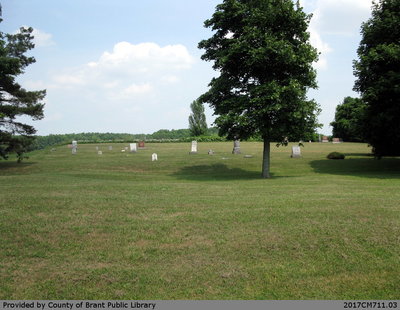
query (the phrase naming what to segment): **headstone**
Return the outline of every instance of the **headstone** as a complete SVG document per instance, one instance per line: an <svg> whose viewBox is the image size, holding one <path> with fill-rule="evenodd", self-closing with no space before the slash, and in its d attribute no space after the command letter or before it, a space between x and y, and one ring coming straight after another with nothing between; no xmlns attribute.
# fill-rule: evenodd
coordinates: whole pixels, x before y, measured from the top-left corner
<svg viewBox="0 0 400 310"><path fill-rule="evenodd" d="M108 147L109 151L112 151L114 149L112 148L114 147L110 146Z"/></svg>
<svg viewBox="0 0 400 310"><path fill-rule="evenodd" d="M131 143L130 146L130 152L132 152L136 153L137 151L137 144L135 143Z"/></svg>
<svg viewBox="0 0 400 310"><path fill-rule="evenodd" d="M97 147L96 145L96 151L100 150L99 149L98 145Z"/></svg>
<svg viewBox="0 0 400 310"><path fill-rule="evenodd" d="M72 153L74 156L77 152L77 146L78 148L77 144L77 141L73 140L75 141L72 141Z"/></svg>
<svg viewBox="0 0 400 310"><path fill-rule="evenodd" d="M188 154L197 154L197 141L192 141L191 150L192 151Z"/></svg>
<svg viewBox="0 0 400 310"><path fill-rule="evenodd" d="M253 158L253 155L244 155L244 158Z"/></svg>
<svg viewBox="0 0 400 310"><path fill-rule="evenodd" d="M152 161L157 161L158 159L158 157L156 153L153 153L152 156Z"/></svg>
<svg viewBox="0 0 400 310"><path fill-rule="evenodd" d="M325 143L329 142L329 140L327 136L323 136L322 138L322 142Z"/></svg>
<svg viewBox="0 0 400 310"><path fill-rule="evenodd" d="M98 155L102 155L102 151L98 151Z"/></svg>
<svg viewBox="0 0 400 310"><path fill-rule="evenodd" d="M301 157L301 151L300 146L293 146L292 148L292 152L291 157L293 158L297 158Z"/></svg>
<svg viewBox="0 0 400 310"><path fill-rule="evenodd" d="M71 149L73 148L73 145L72 144L68 144L68 148Z"/></svg>
<svg viewBox="0 0 400 310"><path fill-rule="evenodd" d="M208 152L208 155L214 155L214 152L211 148Z"/></svg>
<svg viewBox="0 0 400 310"><path fill-rule="evenodd" d="M332 143L341 143L340 139L338 138L333 138L332 141Z"/></svg>
<svg viewBox="0 0 400 310"><path fill-rule="evenodd" d="M125 151L128 151L129 149L129 147L125 147Z"/></svg>
<svg viewBox="0 0 400 310"><path fill-rule="evenodd" d="M122 148L121 152L125 152L127 150L123 149Z"/></svg>
<svg viewBox="0 0 400 310"><path fill-rule="evenodd" d="M234 143L234 147L232 153L233 154L241 154L240 147L240 142L239 140L235 140Z"/></svg>
<svg viewBox="0 0 400 310"><path fill-rule="evenodd" d="M138 146L139 149L144 149L145 147L145 142L143 141L139 141Z"/></svg>

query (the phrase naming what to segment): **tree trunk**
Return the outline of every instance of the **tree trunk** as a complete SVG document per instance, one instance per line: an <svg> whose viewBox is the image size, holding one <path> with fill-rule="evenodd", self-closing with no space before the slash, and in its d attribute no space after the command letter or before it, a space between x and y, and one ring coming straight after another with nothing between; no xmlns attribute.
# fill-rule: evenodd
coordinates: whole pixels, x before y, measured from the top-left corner
<svg viewBox="0 0 400 310"><path fill-rule="evenodd" d="M270 143L269 139L264 137L263 139L264 141L263 156L262 175L263 178L270 178L270 172L269 174L270 166Z"/></svg>

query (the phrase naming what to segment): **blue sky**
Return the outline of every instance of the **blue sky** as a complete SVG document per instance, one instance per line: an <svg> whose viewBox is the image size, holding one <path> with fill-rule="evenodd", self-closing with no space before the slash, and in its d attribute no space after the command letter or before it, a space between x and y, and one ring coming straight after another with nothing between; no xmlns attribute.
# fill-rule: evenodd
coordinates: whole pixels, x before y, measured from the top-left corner
<svg viewBox="0 0 400 310"><path fill-rule="evenodd" d="M212 64L201 60L202 51L197 48L198 42L211 36L211 31L203 27L204 21L211 16L220 0L154 0L150 1L124 0L105 1L101 0L0 0L3 10L3 22L0 30L7 33L14 33L22 26L33 26L36 46L30 53L36 58L36 63L27 68L26 73L18 78L21 85L30 90L48 89L45 104L45 119L33 122L24 120L35 125L39 135L64 133L95 132L151 133L160 129L174 129L187 128L191 102L207 90L207 85L216 74L212 69ZM359 44L361 23L370 17L371 0L302 0L302 4L306 12L314 14L310 26L311 42L321 53L319 62L315 64L318 74L319 89L309 91L309 97L315 99L321 106L322 112L318 120L325 125L320 131L326 134L332 133L329 124L333 119L336 105L342 102L345 96L358 96L352 90L354 82L352 61L357 58L356 51ZM206 107L208 125L214 120L213 111Z"/></svg>

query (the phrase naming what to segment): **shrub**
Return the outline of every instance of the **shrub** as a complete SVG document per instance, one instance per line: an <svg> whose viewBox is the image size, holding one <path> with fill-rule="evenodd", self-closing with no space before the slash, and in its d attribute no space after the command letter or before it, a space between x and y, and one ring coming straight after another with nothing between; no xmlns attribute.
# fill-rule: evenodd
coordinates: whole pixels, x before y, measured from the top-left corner
<svg viewBox="0 0 400 310"><path fill-rule="evenodd" d="M345 159L345 155L339 152L330 152L332 153L328 154L327 158L330 159Z"/></svg>

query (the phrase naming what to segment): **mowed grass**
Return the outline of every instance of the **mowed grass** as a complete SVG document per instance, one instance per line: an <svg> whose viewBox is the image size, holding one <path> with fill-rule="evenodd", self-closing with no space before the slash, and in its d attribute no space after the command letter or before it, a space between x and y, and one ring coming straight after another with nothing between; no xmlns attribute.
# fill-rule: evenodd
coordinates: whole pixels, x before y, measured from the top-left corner
<svg viewBox="0 0 400 310"><path fill-rule="evenodd" d="M190 144L146 144L146 149L134 154L120 152L125 144L111 144L114 151L108 151L108 145L99 145L104 155L98 156L94 145L79 145L78 154L73 156L66 146L33 153L21 165L11 161L0 161L0 299L233 299L400 299L400 158L385 158L379 161L367 155L371 150L364 144L305 144L301 158L290 158L291 147L272 147L271 179L261 179L262 143L241 142L242 155L231 155L233 143L198 143L199 155L189 155ZM334 150L347 154L345 160L327 160L326 155ZM152 152L158 153L158 162L151 162ZM212 148L216 153L213 157L206 154ZM243 158L246 153L254 158Z"/></svg>

